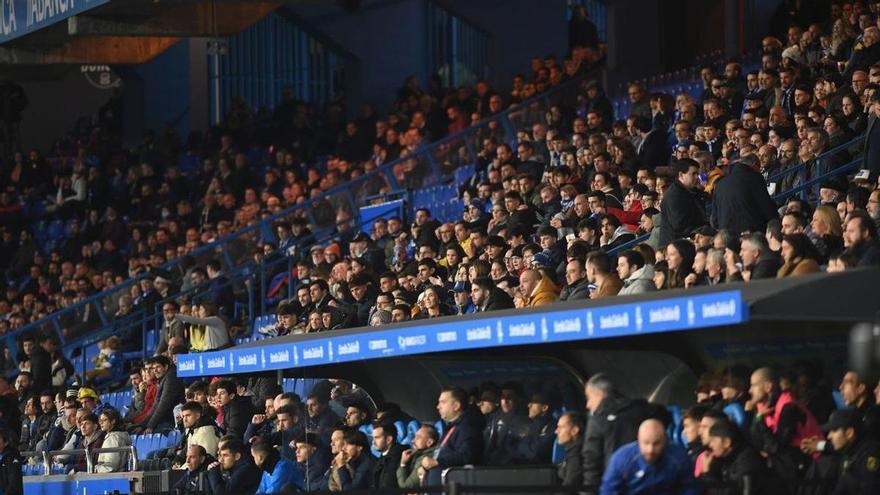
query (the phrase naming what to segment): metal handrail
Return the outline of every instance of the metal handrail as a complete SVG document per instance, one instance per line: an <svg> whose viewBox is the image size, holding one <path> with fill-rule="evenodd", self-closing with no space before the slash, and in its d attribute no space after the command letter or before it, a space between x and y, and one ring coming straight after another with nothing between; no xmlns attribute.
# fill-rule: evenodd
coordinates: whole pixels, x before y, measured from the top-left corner
<svg viewBox="0 0 880 495"><path fill-rule="evenodd" d="M816 160L820 160L843 151L865 139L865 133L849 141L823 153L816 157L780 171L766 179L768 183L778 180L786 176L802 170L807 167L808 164Z"/></svg>
<svg viewBox="0 0 880 495"><path fill-rule="evenodd" d="M41 456L44 467L44 474L47 475L51 474L52 458L59 455L85 455L86 465L86 472L91 474L94 470L94 462L90 454L115 453L125 453L129 454L128 463L128 471L133 471L137 470L137 451L135 445L124 447L103 447L92 449L87 448L67 449L48 451L24 451L20 452L22 457L34 457Z"/></svg>

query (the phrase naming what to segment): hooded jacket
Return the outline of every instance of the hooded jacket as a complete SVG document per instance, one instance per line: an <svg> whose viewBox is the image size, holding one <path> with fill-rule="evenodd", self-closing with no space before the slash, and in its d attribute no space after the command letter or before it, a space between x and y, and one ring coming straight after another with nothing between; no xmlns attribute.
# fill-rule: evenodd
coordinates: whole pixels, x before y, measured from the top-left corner
<svg viewBox="0 0 880 495"><path fill-rule="evenodd" d="M657 290L653 280L654 270L652 265L646 265L631 274L627 279L623 281L623 286L617 295L633 295L656 291Z"/></svg>
<svg viewBox="0 0 880 495"><path fill-rule="evenodd" d="M525 304L525 307L534 307L552 303L558 299L559 291L555 284L550 279L545 276L544 275L535 288L529 296Z"/></svg>
<svg viewBox="0 0 880 495"><path fill-rule="evenodd" d="M475 312L493 311L514 308L514 304L513 301L507 293L497 288L492 288L485 304L482 308L478 307Z"/></svg>
<svg viewBox="0 0 880 495"><path fill-rule="evenodd" d="M120 472L125 470L129 454L125 453L100 453L94 466L95 473L103 473ZM109 431L105 436L101 448L110 448L131 447L131 442L130 435L124 431Z"/></svg>
<svg viewBox="0 0 880 495"><path fill-rule="evenodd" d="M295 464L281 457L278 453L273 450L268 458L264 460L261 470L262 474L259 485L255 493L267 495L281 493L286 489L291 489L294 487L298 490L302 488L304 479L303 474Z"/></svg>

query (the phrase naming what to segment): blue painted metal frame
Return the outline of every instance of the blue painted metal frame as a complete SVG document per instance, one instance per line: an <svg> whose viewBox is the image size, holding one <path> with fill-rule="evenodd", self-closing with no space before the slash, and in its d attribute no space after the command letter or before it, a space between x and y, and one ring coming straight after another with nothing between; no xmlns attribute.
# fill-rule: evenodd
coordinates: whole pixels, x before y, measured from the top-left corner
<svg viewBox="0 0 880 495"><path fill-rule="evenodd" d="M546 310L524 314L474 315L442 318L431 323L403 325L387 329L367 329L340 334L336 332L302 335L282 342L211 352L178 356L178 377L211 376L296 368L362 360L494 347L529 345L580 340L586 340L685 330L744 323L749 320L748 307L738 289L603 306L587 303L586 307L573 309L548 306Z"/></svg>

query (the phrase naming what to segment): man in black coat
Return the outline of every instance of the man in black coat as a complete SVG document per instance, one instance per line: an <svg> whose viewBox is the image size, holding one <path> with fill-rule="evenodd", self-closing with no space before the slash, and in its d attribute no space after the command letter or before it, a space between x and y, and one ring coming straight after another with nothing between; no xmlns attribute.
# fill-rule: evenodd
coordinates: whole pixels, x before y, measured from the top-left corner
<svg viewBox="0 0 880 495"><path fill-rule="evenodd" d="M208 488L207 493L214 495L226 495L255 493L260 483L262 476L260 469L255 465L253 459L247 454L244 444L238 440L230 440L220 447L218 455L218 461L211 464L208 469L207 474Z"/></svg>
<svg viewBox="0 0 880 495"><path fill-rule="evenodd" d="M878 124L878 118L880 118L880 92L875 91L872 95L865 140L863 145L864 167L870 170L873 177L880 175L880 124Z"/></svg>
<svg viewBox="0 0 880 495"><path fill-rule="evenodd" d="M36 342L33 339L26 339L23 345L27 345L28 340L30 341L32 345L29 357L30 357L31 372L33 376L33 382L35 390L42 391L51 388L52 364L51 354L53 347L53 342L51 337L47 335L40 335ZM25 350L27 354L27 348Z"/></svg>
<svg viewBox="0 0 880 495"><path fill-rule="evenodd" d="M476 312L482 312L506 309L510 309L514 307L513 299L504 291L495 287L494 282L488 277L479 277L474 280L471 290L471 298L476 308Z"/></svg>
<svg viewBox="0 0 880 495"><path fill-rule="evenodd" d="M3 487L2 493L5 495L21 495L24 493L23 486L22 461L19 452L10 443L7 431L0 429L0 487Z"/></svg>
<svg viewBox="0 0 880 495"><path fill-rule="evenodd" d="M709 442L708 447L712 455L705 457L706 461L702 465L702 472L698 474L698 480L703 483L716 485L708 487L706 493L712 495L731 495L743 492L739 485L747 475L750 479L753 493L767 493L768 474L765 462L761 455L743 439L743 435L737 427L726 420L719 420L708 430ZM717 487L721 482L730 485L725 487Z"/></svg>
<svg viewBox="0 0 880 495"><path fill-rule="evenodd" d="M374 425L372 436L373 447L380 454L378 459L373 468L373 480L372 487L379 489L389 488L394 489L398 489L398 484L396 472L401 463L402 452L407 449L397 442L397 437L398 431L394 424L386 422L377 421Z"/></svg>
<svg viewBox="0 0 880 495"><path fill-rule="evenodd" d="M663 130L653 128L650 120L645 117L636 117L634 124L641 137L641 141L637 150L638 159L642 166L647 168L652 171L659 166L665 166L669 164L671 153L666 134Z"/></svg>
<svg viewBox="0 0 880 495"><path fill-rule="evenodd" d="M183 398L185 389L184 383L176 376L176 368L166 356L159 355L151 358L149 362L155 376L159 383L157 390L156 404L146 424L145 433L151 433L155 430L172 428L174 424L173 409Z"/></svg>
<svg viewBox="0 0 880 495"><path fill-rule="evenodd" d="M227 435L232 435L239 439L243 439L246 430L254 413L253 408L253 404L249 397L239 396L237 393L237 386L235 382L231 380L221 380L216 385L217 397L222 407L223 415L223 426Z"/></svg>
<svg viewBox="0 0 880 495"><path fill-rule="evenodd" d="M676 179L664 194L661 206L661 222L658 242L660 246L664 246L677 239L688 237L691 232L706 224L705 207L702 201L693 190L698 182L699 165L696 161L689 159L683 159L675 162L673 166Z"/></svg>
<svg viewBox="0 0 880 495"><path fill-rule="evenodd" d="M182 494L194 494L204 492L202 485L203 473L205 473L208 463L208 457L204 448L200 445L192 445L186 449L186 469L181 477L173 487L176 492Z"/></svg>
<svg viewBox="0 0 880 495"><path fill-rule="evenodd" d="M754 232L764 232L768 221L778 216L776 204L767 192L767 185L759 171L760 163L755 155L747 155L729 166L728 173L717 182L714 190L712 223L718 229L725 229L740 233L747 231Z"/></svg>
<svg viewBox="0 0 880 495"><path fill-rule="evenodd" d="M581 455L586 421L584 415L578 412L570 411L560 416L555 432L558 444L565 448L565 457L559 465L557 472L562 486L581 486L583 482L583 464Z"/></svg>
<svg viewBox="0 0 880 495"><path fill-rule="evenodd" d="M429 480L432 474L440 471L434 468L458 467L479 462L483 449L482 418L479 412L468 408L468 395L464 390L458 387L443 389L438 400L438 412L444 423L444 431L435 456L427 456L422 459L422 467L429 471Z"/></svg>
<svg viewBox="0 0 880 495"><path fill-rule="evenodd" d="M629 399L617 392L612 382L604 374L597 374L590 378L585 387L587 407L591 414L584 437L582 452L584 492L588 494L598 493L604 471L613 452L623 445L636 440L639 426L643 420L650 416L649 405L642 399Z"/></svg>

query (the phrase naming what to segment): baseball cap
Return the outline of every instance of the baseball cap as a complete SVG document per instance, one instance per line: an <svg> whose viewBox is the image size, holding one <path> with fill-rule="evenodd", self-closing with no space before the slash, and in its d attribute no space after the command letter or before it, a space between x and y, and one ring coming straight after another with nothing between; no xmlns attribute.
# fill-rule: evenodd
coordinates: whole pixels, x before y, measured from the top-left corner
<svg viewBox="0 0 880 495"><path fill-rule="evenodd" d="M861 418L858 413L858 411L852 408L847 408L834 411L831 415L828 422L822 426L823 431L829 432L837 429L853 427L858 427L861 422Z"/></svg>
<svg viewBox="0 0 880 495"><path fill-rule="evenodd" d="M533 263L534 263L543 268L551 268L553 263L549 255L544 252L540 252L533 256Z"/></svg>

